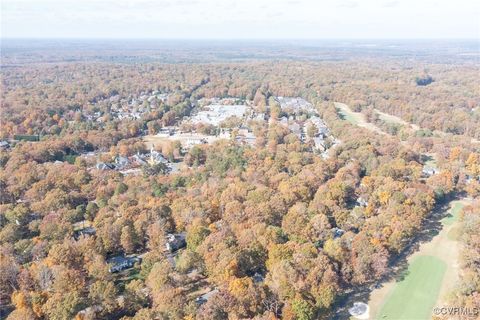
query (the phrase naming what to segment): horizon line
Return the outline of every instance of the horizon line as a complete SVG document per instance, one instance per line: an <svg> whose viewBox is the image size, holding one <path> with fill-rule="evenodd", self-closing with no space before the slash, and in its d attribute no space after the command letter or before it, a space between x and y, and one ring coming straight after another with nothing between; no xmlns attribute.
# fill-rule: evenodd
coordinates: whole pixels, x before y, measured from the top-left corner
<svg viewBox="0 0 480 320"><path fill-rule="evenodd" d="M249 41L354 41L377 40L375 41L384 40L405 40L410 41L433 40L442 41L463 40L476 41L480 42L480 37L476 38L468 37L458 37L452 38L444 37L429 37L421 38L397 37L387 38L383 37L361 38L349 38L345 37L331 38L279 38L211 38L207 37L203 38L186 38L182 37L174 38L150 37L4 37L0 36L0 40L150 40L173 41Z"/></svg>

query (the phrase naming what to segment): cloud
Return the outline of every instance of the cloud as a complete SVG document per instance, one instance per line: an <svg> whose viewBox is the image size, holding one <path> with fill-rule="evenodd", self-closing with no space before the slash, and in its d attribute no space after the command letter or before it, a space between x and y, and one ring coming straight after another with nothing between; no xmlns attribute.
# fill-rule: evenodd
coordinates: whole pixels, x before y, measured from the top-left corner
<svg viewBox="0 0 480 320"><path fill-rule="evenodd" d="M401 1L395 0L391 0L389 1L384 1L381 6L384 8L393 8L399 6L400 2Z"/></svg>
<svg viewBox="0 0 480 320"><path fill-rule="evenodd" d="M395 37L399 38L428 37L478 37L478 0L438 1L434 0L361 0L290 0L2 0L1 16L2 36L7 37L63 37L137 37L216 37L220 34L224 37L266 37L279 38L283 37L346 38L356 37L366 38L379 37L384 38Z"/></svg>
<svg viewBox="0 0 480 320"><path fill-rule="evenodd" d="M359 6L359 2L358 1L350 0L340 0L342 1L338 1L337 7L342 8L355 8Z"/></svg>

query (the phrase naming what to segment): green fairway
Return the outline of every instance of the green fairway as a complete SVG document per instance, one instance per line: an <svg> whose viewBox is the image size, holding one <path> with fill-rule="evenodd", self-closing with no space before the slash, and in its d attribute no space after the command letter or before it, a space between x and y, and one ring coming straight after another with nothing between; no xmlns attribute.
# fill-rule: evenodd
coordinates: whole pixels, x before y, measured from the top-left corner
<svg viewBox="0 0 480 320"><path fill-rule="evenodd" d="M354 125L367 129L373 132L376 132L382 134L387 134L372 123L366 121L365 116L361 113L352 111L346 104L335 102L335 105L337 113L341 119L349 122Z"/></svg>
<svg viewBox="0 0 480 320"><path fill-rule="evenodd" d="M359 121L359 115L354 113L350 111L345 108L341 108L337 106L337 112L340 116L342 120L346 120L355 125L358 125Z"/></svg>
<svg viewBox="0 0 480 320"><path fill-rule="evenodd" d="M437 299L442 282L443 277L447 267L445 263L436 257L430 256L419 256L413 260L409 267L404 279L397 283L382 307L377 319L380 320L384 319L407 320L425 320L430 319L430 315Z"/></svg>
<svg viewBox="0 0 480 320"><path fill-rule="evenodd" d="M458 221L459 214L462 209L463 209L464 205L463 203L454 201L451 209L446 217L442 219L442 223L447 226L451 225L455 222Z"/></svg>

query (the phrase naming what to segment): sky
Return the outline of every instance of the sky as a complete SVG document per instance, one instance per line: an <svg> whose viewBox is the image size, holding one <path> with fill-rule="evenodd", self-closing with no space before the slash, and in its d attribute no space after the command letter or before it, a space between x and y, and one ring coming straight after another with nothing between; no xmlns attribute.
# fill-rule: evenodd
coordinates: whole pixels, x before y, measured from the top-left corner
<svg viewBox="0 0 480 320"><path fill-rule="evenodd" d="M480 39L480 1L475 0L258 0L1 0L1 38L143 38L176 39L439 39L443 38L456 39L465 38Z"/></svg>

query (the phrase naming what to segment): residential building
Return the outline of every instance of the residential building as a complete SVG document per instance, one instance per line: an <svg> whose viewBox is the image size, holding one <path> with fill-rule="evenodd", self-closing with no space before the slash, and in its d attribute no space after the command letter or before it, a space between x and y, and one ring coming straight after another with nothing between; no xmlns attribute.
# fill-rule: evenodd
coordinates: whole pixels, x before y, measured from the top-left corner
<svg viewBox="0 0 480 320"><path fill-rule="evenodd" d="M165 243L166 249L170 252L174 252L182 248L186 247L186 234L184 231L183 233L171 234L167 234L166 239L166 245Z"/></svg>
<svg viewBox="0 0 480 320"><path fill-rule="evenodd" d="M111 170L115 169L115 165L114 165L110 163L109 163L100 162L96 164L96 169L101 170Z"/></svg>
<svg viewBox="0 0 480 320"><path fill-rule="evenodd" d="M201 305L205 303L214 295L220 291L218 289L214 289L214 290L208 292L196 298L195 301L198 304L196 305Z"/></svg>
<svg viewBox="0 0 480 320"><path fill-rule="evenodd" d="M441 171L436 168L430 167L425 166L422 170L422 173L424 177L429 177L439 173Z"/></svg>
<svg viewBox="0 0 480 320"><path fill-rule="evenodd" d="M141 262L141 258L134 256L128 257L121 255L117 256L114 256L107 260L107 263L110 265L109 270L110 273L115 273L131 268L137 263Z"/></svg>

